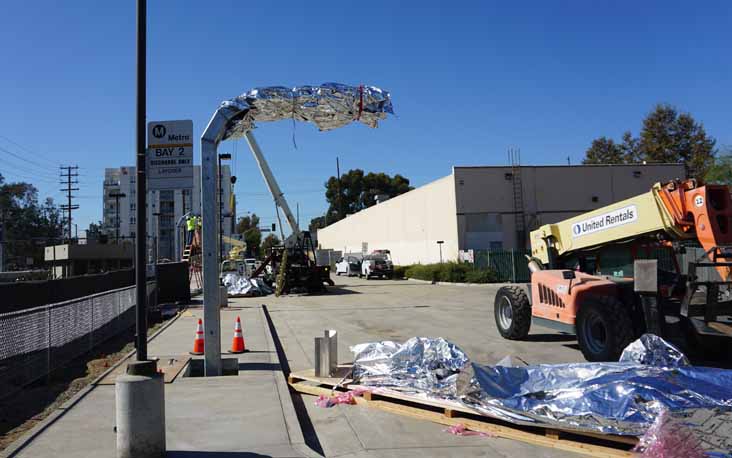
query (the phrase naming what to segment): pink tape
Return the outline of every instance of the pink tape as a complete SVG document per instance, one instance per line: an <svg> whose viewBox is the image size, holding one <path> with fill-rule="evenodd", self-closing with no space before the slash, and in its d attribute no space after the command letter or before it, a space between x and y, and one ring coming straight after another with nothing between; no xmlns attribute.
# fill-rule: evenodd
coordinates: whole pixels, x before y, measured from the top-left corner
<svg viewBox="0 0 732 458"><path fill-rule="evenodd" d="M319 396L315 403L316 406L324 408L329 408L339 404L347 404L352 405L356 404L355 397L362 396L364 392L370 391L362 388L353 389L355 390L339 393L336 396L330 397L323 395Z"/></svg>
<svg viewBox="0 0 732 458"><path fill-rule="evenodd" d="M473 431L469 430L464 424L458 424L449 427L443 431L448 432L454 435L461 436L471 436L492 437L496 437L496 436L483 432Z"/></svg>

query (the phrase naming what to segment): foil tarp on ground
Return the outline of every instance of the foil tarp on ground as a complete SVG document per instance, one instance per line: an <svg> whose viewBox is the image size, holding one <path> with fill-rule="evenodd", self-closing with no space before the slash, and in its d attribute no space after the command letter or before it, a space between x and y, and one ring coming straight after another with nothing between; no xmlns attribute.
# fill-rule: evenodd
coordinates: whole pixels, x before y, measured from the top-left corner
<svg viewBox="0 0 732 458"><path fill-rule="evenodd" d="M250 279L242 276L237 273L228 273L224 275L223 284L227 289L228 296L251 297L257 297L272 294L273 290L260 278Z"/></svg>
<svg viewBox="0 0 732 458"><path fill-rule="evenodd" d="M419 393L444 399L455 399L456 380L459 373L470 361L460 348L442 338L434 338L414 337L402 344L390 341L375 342L356 345L350 348L354 354L353 379L363 386L383 387L400 391Z"/></svg>
<svg viewBox="0 0 732 458"><path fill-rule="evenodd" d="M273 121L287 119L314 123L321 131L332 130L356 121L373 128L377 127L378 121L393 113L393 109L389 93L373 86L361 86L355 87L337 83L325 83L318 86L301 86L292 88L276 86L253 89L233 99L222 103L222 107L230 114L231 118L223 139L242 137L246 131L253 129L256 122Z"/></svg>
<svg viewBox="0 0 732 458"><path fill-rule="evenodd" d="M627 347L619 363L580 363L545 365L518 365L504 359L506 365L485 366L469 362L468 358L458 347L443 339L413 338L402 344L389 341L360 344L350 348L355 353L354 378L358 384L406 391L450 401L457 399L464 405L488 416L519 424L598 433L637 436L643 436L662 414L673 420L672 425L682 425L687 434L694 435L706 453L732 457L729 453L732 448L732 370L691 366L683 353L657 336L645 335Z"/></svg>

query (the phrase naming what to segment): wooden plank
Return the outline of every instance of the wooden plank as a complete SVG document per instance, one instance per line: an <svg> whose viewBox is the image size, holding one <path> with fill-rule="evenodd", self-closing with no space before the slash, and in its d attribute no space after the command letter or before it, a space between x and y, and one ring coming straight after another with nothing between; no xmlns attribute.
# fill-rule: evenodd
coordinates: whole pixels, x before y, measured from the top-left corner
<svg viewBox="0 0 732 458"><path fill-rule="evenodd" d="M725 335L732 337L732 326L729 325L725 323L719 322L711 322L707 324L711 328Z"/></svg>
<svg viewBox="0 0 732 458"><path fill-rule="evenodd" d="M369 407L396 414L449 426L462 425L471 430L481 432L503 438L517 440L527 443L602 458L626 458L635 456L632 452L626 450L575 441L557 436L555 437L526 430L519 427L509 426L490 422L490 418L486 417L485 421L466 418L450 418L443 413L382 400L368 400L368 393L364 393L364 397L354 397L356 404ZM317 396L322 395L329 396L331 389L311 385L306 382L298 382L291 385L298 392ZM543 428L538 429L543 432Z"/></svg>
<svg viewBox="0 0 732 458"><path fill-rule="evenodd" d="M179 355L177 356L171 356L159 357L158 368L164 373L164 383L172 383L180 374L189 362L192 357L185 355ZM125 373L127 364L121 364L97 383L97 385L114 385L116 381L117 377Z"/></svg>

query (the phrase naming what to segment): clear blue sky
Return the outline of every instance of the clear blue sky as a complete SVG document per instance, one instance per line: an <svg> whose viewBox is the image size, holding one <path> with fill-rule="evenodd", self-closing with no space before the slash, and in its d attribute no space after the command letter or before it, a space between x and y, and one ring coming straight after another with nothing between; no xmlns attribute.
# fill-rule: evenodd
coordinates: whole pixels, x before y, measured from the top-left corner
<svg viewBox="0 0 732 458"><path fill-rule="evenodd" d="M256 86L316 84L329 81L375 85L391 91L396 115L374 130L358 124L325 134L301 122L296 128L297 150L292 145L292 122L262 123L256 134L293 208L299 201L302 224L324 211L323 182L335 172L335 157L340 156L342 172L352 168L403 174L418 186L450 173L451 165L504 165L507 147L520 147L524 164L578 163L592 139L601 135L619 137L626 128L638 133L642 117L658 102L667 102L692 113L723 146L732 144L730 121L732 66L732 2L646 1L424 2L276 2L229 0L149 0L148 120L192 118L197 137L219 103ZM76 220L80 229L101 218L102 169L134 163L134 1L45 1L3 3L0 22L0 146L23 159L0 150L0 172L10 180L31 177L43 196L60 197L54 164L79 164L82 173ZM244 141L224 143L218 151L236 153L238 212L256 211L267 224L274 220L274 207Z"/></svg>

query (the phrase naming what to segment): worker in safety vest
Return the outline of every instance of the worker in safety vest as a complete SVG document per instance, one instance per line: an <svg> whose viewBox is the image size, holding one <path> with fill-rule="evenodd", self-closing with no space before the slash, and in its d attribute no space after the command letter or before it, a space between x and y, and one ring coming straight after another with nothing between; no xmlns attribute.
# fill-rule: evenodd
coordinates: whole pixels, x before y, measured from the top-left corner
<svg viewBox="0 0 732 458"><path fill-rule="evenodd" d="M192 243L194 234L196 227L196 217L192 215L189 215L186 220L187 240L186 244L190 245Z"/></svg>

